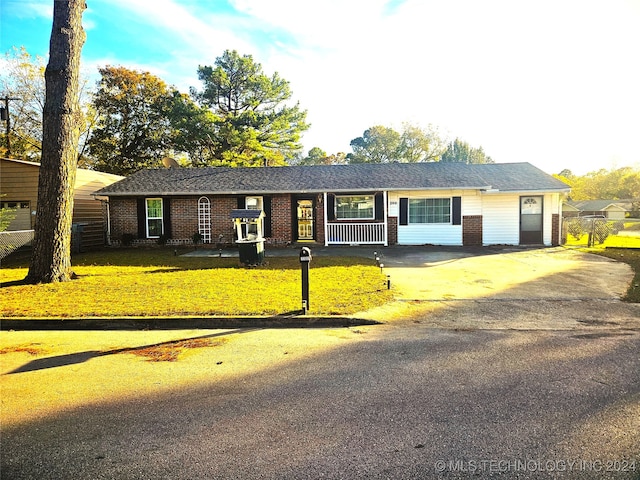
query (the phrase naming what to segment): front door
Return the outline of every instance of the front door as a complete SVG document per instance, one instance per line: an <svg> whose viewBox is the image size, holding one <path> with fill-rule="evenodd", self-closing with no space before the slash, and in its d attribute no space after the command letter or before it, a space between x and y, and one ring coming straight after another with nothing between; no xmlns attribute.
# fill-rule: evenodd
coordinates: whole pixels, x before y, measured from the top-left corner
<svg viewBox="0 0 640 480"><path fill-rule="evenodd" d="M543 196L526 196L520 198L520 245L535 244L543 244Z"/></svg>
<svg viewBox="0 0 640 480"><path fill-rule="evenodd" d="M313 200L309 199L297 199L297 237L298 241L314 241L314 225L313 204Z"/></svg>

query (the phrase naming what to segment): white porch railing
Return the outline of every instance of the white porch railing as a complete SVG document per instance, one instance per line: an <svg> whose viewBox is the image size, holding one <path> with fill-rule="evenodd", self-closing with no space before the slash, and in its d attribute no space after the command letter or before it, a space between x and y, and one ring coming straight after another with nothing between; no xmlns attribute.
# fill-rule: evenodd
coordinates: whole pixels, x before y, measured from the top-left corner
<svg viewBox="0 0 640 480"><path fill-rule="evenodd" d="M327 223L326 245L363 244L380 244L387 245L386 226L384 223Z"/></svg>

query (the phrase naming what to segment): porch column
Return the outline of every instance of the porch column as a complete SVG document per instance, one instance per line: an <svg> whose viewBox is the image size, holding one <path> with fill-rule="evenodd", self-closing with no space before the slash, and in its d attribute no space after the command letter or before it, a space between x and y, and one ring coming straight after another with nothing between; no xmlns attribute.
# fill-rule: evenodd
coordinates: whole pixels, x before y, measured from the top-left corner
<svg viewBox="0 0 640 480"><path fill-rule="evenodd" d="M387 191L383 191L383 200L384 208L383 206L384 216L384 225L383 229L384 241L384 246L388 246L388 200Z"/></svg>
<svg viewBox="0 0 640 480"><path fill-rule="evenodd" d="M327 221L328 223L327 208L327 192L323 192L323 201L324 219L323 223L324 235L324 246L328 246L328 228Z"/></svg>

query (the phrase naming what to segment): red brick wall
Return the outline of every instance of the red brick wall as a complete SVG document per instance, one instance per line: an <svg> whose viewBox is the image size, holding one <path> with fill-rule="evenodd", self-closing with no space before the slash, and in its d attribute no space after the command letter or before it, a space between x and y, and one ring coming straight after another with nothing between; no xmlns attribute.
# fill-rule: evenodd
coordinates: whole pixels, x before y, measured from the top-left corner
<svg viewBox="0 0 640 480"><path fill-rule="evenodd" d="M388 229L388 244L393 245L397 244L398 240L398 217L388 217L388 223L387 221Z"/></svg>
<svg viewBox="0 0 640 480"><path fill-rule="evenodd" d="M198 230L198 196L192 197L171 197L171 220L172 232L171 239L177 243L190 242L194 233ZM271 237L267 239L268 243L275 244L284 244L293 242L294 216L291 194L271 195ZM228 244L234 242L234 231L233 224L229 216L231 210L239 207L237 196L230 195L224 196L208 196L211 207L211 223L212 243L217 243L221 233L223 237L222 242ZM137 235L138 228L137 209L137 199L132 197L127 198L114 197L110 199L111 227L111 239L120 239L123 233ZM324 245L324 197L321 193L315 197L315 227L316 241ZM397 217L388 217L388 234L389 245L397 244ZM480 245L482 242L481 228L482 224L480 216L480 223Z"/></svg>
<svg viewBox="0 0 640 480"><path fill-rule="evenodd" d="M198 201L199 197L172 197L170 205L171 230L171 239L192 239L193 235L198 231Z"/></svg>
<svg viewBox="0 0 640 480"><path fill-rule="evenodd" d="M212 242L217 243L221 234L223 235L222 242L228 244L234 242L234 227L230 215L231 210L238 208L237 196L208 196L211 203L211 228ZM179 219L171 219L175 223Z"/></svg>
<svg viewBox="0 0 640 480"><path fill-rule="evenodd" d="M463 246L481 246L483 242L482 219L482 215L468 215L463 217Z"/></svg>
<svg viewBox="0 0 640 480"><path fill-rule="evenodd" d="M553 246L557 246L561 244L560 231L560 214L552 214L552 235L551 242Z"/></svg>
<svg viewBox="0 0 640 480"><path fill-rule="evenodd" d="M315 210L315 229L316 241L322 245L324 245L325 240L324 219L324 194L318 194L316 199Z"/></svg>
<svg viewBox="0 0 640 480"><path fill-rule="evenodd" d="M285 244L292 241L292 210L291 195L275 195L271 197L271 236L268 243L279 244Z"/></svg>
<svg viewBox="0 0 640 480"><path fill-rule="evenodd" d="M109 201L109 207L111 227L111 238L119 240L123 234L130 234L137 236L138 229L137 216L137 200L134 198L128 198L112 197Z"/></svg>

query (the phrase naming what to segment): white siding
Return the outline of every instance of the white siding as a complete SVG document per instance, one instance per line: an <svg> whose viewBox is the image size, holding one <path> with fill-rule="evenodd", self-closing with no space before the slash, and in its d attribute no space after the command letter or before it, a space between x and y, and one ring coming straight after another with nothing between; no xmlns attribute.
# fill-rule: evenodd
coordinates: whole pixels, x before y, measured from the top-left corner
<svg viewBox="0 0 640 480"><path fill-rule="evenodd" d="M430 244L437 245L462 246L462 225L440 224L411 224L409 225L398 225L398 244L403 245L421 245ZM480 197L473 192L459 191L422 192L398 192L390 195L390 199L403 197L410 198L451 198L455 196L462 196L462 215L470 215L480 214ZM467 202L473 213L467 213Z"/></svg>
<svg viewBox="0 0 640 480"><path fill-rule="evenodd" d="M482 215L482 197L476 194L474 195L470 195L462 196L462 216L469 215Z"/></svg>
<svg viewBox="0 0 640 480"><path fill-rule="evenodd" d="M520 195L515 195L488 194L482 197L483 233L483 244L487 245L502 244L515 245L519 244L520 238L520 207L519 209Z"/></svg>
<svg viewBox="0 0 640 480"><path fill-rule="evenodd" d="M427 225L410 225L398 227L398 244L403 245L422 245L426 244L441 245L462 245L462 227L459 225L448 225L431 224Z"/></svg>

